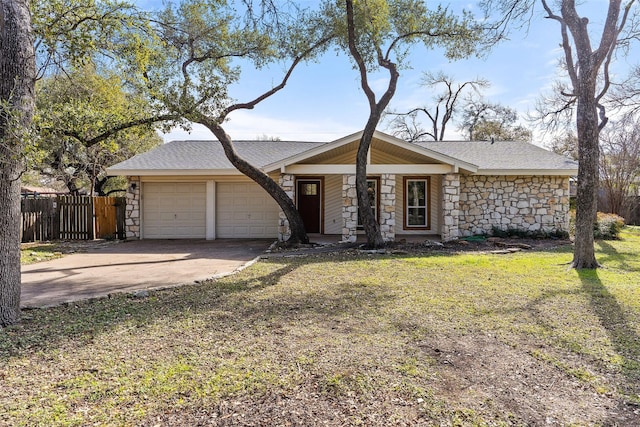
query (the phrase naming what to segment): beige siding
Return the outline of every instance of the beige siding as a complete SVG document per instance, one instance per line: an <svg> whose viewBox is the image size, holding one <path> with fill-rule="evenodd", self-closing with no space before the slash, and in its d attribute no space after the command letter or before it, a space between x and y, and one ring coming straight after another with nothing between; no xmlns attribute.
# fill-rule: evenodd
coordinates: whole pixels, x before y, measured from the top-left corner
<svg viewBox="0 0 640 427"><path fill-rule="evenodd" d="M442 176L438 175L433 175L435 176L431 176L431 205L432 209L431 214L431 232L434 234L440 234L441 232L440 225L442 220Z"/></svg>
<svg viewBox="0 0 640 427"><path fill-rule="evenodd" d="M356 157L356 153L354 150L353 152L341 153L335 156L328 158L319 159L315 164L355 164Z"/></svg>
<svg viewBox="0 0 640 427"><path fill-rule="evenodd" d="M342 175L329 175L325 177L324 183L325 187L324 192L325 197L324 210L324 234L342 234Z"/></svg>
<svg viewBox="0 0 640 427"><path fill-rule="evenodd" d="M379 150L371 150L371 164L407 164L406 158L399 157Z"/></svg>
<svg viewBox="0 0 640 427"><path fill-rule="evenodd" d="M431 230L404 230L404 223L404 177L400 175L396 175L396 235L409 234L440 234L441 209L440 196L441 177L437 175L431 176L430 195L430 208Z"/></svg>

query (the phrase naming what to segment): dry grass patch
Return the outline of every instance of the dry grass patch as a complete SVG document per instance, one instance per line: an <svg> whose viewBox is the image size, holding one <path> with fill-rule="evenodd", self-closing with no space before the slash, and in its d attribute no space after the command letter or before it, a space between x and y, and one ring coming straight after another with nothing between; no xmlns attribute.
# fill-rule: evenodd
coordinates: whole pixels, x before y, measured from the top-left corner
<svg viewBox="0 0 640 427"><path fill-rule="evenodd" d="M587 272L568 270L570 248L500 255L469 253L451 254L434 252L399 255L326 254L262 261L236 275L216 282L153 293L147 299L120 297L62 307L24 312L24 323L1 331L0 404L7 425L461 425L640 425L640 229L624 231L622 240L598 243L599 258L608 268Z"/></svg>

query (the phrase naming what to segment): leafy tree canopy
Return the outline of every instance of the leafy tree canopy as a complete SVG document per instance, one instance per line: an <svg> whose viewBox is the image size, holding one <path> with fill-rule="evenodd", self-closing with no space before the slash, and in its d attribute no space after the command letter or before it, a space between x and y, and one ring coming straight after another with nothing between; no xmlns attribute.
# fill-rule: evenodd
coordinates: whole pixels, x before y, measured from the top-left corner
<svg viewBox="0 0 640 427"><path fill-rule="evenodd" d="M32 24L35 37L36 58L38 67L38 74L40 78L49 74L80 67L90 64L96 65L101 64L108 68L114 68L118 59L118 52L132 49L141 44L145 39L140 37L141 33L146 31L149 25L148 14L139 10L133 2L118 0L48 0L31 2Z"/></svg>
<svg viewBox="0 0 640 427"><path fill-rule="evenodd" d="M39 81L36 88L36 114L34 121L39 137L39 145L35 159L35 166L41 173L62 180L73 193L83 189L89 192L103 179L106 167L149 149L162 142L151 123L133 126L114 132L124 123L131 123L150 114L146 98L126 90L120 78L113 74L101 76L89 65L64 75L49 76Z"/></svg>

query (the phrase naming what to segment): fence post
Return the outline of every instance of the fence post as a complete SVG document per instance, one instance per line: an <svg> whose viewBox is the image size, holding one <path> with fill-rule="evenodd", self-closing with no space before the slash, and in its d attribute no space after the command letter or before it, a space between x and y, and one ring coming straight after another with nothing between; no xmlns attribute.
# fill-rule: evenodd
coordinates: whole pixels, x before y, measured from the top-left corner
<svg viewBox="0 0 640 427"><path fill-rule="evenodd" d="M87 209L87 222L88 240L95 240L95 231L96 227L95 220L95 200L93 196L89 196L89 205Z"/></svg>

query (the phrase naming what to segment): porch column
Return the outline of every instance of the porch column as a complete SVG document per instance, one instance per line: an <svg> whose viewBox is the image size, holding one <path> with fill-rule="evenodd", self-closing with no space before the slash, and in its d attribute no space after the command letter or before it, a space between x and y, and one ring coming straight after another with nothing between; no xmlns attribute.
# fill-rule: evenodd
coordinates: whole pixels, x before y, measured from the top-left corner
<svg viewBox="0 0 640 427"><path fill-rule="evenodd" d="M457 240L459 236L459 222L460 184L460 175L453 173L444 175L442 179L442 208L443 218L441 230L441 237L442 241L448 241Z"/></svg>
<svg viewBox="0 0 640 427"><path fill-rule="evenodd" d="M127 179L126 202L125 215L125 227L126 239L140 239L140 199L141 183L138 176L128 176Z"/></svg>
<svg viewBox="0 0 640 427"><path fill-rule="evenodd" d="M356 189L356 175L343 175L342 196L343 203L342 210L343 227L342 228L342 242L355 242L357 238L358 208L358 205Z"/></svg>
<svg viewBox="0 0 640 427"><path fill-rule="evenodd" d="M380 181L380 218L380 229L384 241L395 241L395 223L396 201L396 178L395 174L382 174Z"/></svg>
<svg viewBox="0 0 640 427"><path fill-rule="evenodd" d="M279 176L279 185L295 203L295 179L294 175L284 173ZM281 242L285 241L289 238L291 234L289 222L284 213L281 209L279 209L278 232L278 240Z"/></svg>

